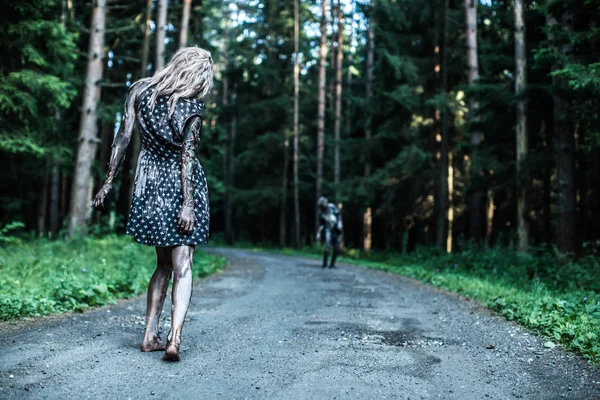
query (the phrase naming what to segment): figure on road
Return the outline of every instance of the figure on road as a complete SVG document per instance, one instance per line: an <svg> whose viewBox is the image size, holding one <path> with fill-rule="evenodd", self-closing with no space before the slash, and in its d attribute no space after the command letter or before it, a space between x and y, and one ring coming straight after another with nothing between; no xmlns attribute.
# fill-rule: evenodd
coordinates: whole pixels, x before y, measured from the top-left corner
<svg viewBox="0 0 600 400"><path fill-rule="evenodd" d="M321 241L325 241L325 246L324 251L322 268L326 268L328 265L328 257L333 247L333 252L329 266L329 268L335 268L335 262L337 257L340 252L340 247L342 239L343 225L341 213L334 203L328 203L327 198L321 197L318 202L319 216L320 225L316 236L317 242Z"/></svg>
<svg viewBox="0 0 600 400"><path fill-rule="evenodd" d="M182 328L192 293L192 265L195 245L208 243L209 233L209 212L208 189L204 172L193 151L200 142L204 104L200 99L210 91L213 85L213 61L210 52L197 47L179 49L165 67L158 69L153 77L141 79L131 86L125 104L122 122L113 142L106 181L94 199L94 208L102 209L131 138L133 130L137 124L142 144L135 177L133 197L126 232L139 243L155 247L157 256L157 267L150 281L147 294L146 330L141 346L143 352L166 350L162 360L179 361ZM159 321L171 276L173 276L171 329L165 343L159 339Z"/></svg>

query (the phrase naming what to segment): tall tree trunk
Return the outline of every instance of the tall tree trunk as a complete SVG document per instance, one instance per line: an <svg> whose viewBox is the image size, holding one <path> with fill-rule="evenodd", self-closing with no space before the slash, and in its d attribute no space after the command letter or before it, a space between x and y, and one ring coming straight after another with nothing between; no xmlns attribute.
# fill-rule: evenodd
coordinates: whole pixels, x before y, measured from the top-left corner
<svg viewBox="0 0 600 400"><path fill-rule="evenodd" d="M158 0L157 16L156 39L156 46L155 71L165 65L165 40L166 36L167 22L168 0Z"/></svg>
<svg viewBox="0 0 600 400"><path fill-rule="evenodd" d="M366 73L366 110L365 133L365 138L366 146L370 146L370 142L372 135L372 115L371 104L373 88L373 79L375 39L373 23L374 19L371 15L367 33L368 43ZM370 204L363 213L363 250L370 251L372 240L372 214ZM370 156L369 152L367 152L364 173L366 182L369 179L371 171Z"/></svg>
<svg viewBox="0 0 600 400"><path fill-rule="evenodd" d="M145 78L147 75L147 70L150 51L151 22L152 16L152 12L153 0L146 0L146 4L144 28L144 34L139 75L140 78Z"/></svg>
<svg viewBox="0 0 600 400"><path fill-rule="evenodd" d="M282 189L280 205L280 236L279 234L280 247L285 247L287 240L287 203L288 181L289 157L289 141L288 134L286 130L284 130L284 158L282 178Z"/></svg>
<svg viewBox="0 0 600 400"><path fill-rule="evenodd" d="M524 96L524 91L527 83L526 74L526 43L525 34L526 28L524 20L524 0L515 0L514 8L515 16L515 52L516 76L515 91L518 98L516 108L516 144L517 166L517 223L518 245L519 251L526 252L528 248L528 225L526 213L527 211L527 193L526 189L527 185L523 176L523 164L528 152L528 142L526 108L526 99Z"/></svg>
<svg viewBox="0 0 600 400"><path fill-rule="evenodd" d="M183 0L183 8L181 24L179 44L179 48L187 47L188 37L189 26L190 14L192 0Z"/></svg>
<svg viewBox="0 0 600 400"><path fill-rule="evenodd" d="M299 194L299 73L300 69L299 50L299 0L294 0L294 67L293 71L294 79L294 95L293 138L293 162L294 208L294 243L296 247L300 247L301 243L301 238Z"/></svg>
<svg viewBox="0 0 600 400"><path fill-rule="evenodd" d="M338 0L337 7L337 45L336 69L335 94L335 110L334 133L335 137L334 148L334 173L335 199L336 203L340 203L340 141L341 137L340 133L341 129L341 115L342 93L343 54L344 29L343 22L343 14L341 4L341 0Z"/></svg>
<svg viewBox="0 0 600 400"><path fill-rule="evenodd" d="M45 171L42 183L42 189L38 199L38 222L37 227L39 236L42 237L47 235L47 226L46 222L47 220L48 196L49 178L49 174Z"/></svg>
<svg viewBox="0 0 600 400"><path fill-rule="evenodd" d="M560 252L574 254L577 249L577 212L575 154L575 141L573 132L568 122L568 115L569 109L568 100L561 95L560 88L564 85L560 77L552 76L552 81L555 91L553 95L553 114L554 120L553 139L553 153L556 170L556 179L555 184L557 221L556 228L556 246ZM561 16L560 26L570 32L571 15L566 10ZM552 30L558 23L554 16L548 14L547 23L550 29L549 38L551 42L555 39ZM567 57L572 52L572 46L568 40L560 45L560 52ZM553 65L552 71L559 69L561 65Z"/></svg>
<svg viewBox="0 0 600 400"><path fill-rule="evenodd" d="M48 232L50 238L54 239L57 235L59 227L60 211L59 197L60 193L60 161L57 154L53 154L51 157L51 167L50 190L50 203L48 212L49 214L49 228ZM62 27L66 26L68 10L70 11L68 2L61 0L61 23ZM60 110L56 107L55 116L57 126L60 130L61 126L62 115Z"/></svg>
<svg viewBox="0 0 600 400"><path fill-rule="evenodd" d="M317 149L317 163L316 186L315 217L315 227L318 227L318 208L317 201L322 195L323 166L324 150L325 119L326 75L326 62L327 50L326 46L327 36L326 28L327 20L327 0L321 0L322 11L320 27L320 48L319 67L318 90L318 118Z"/></svg>
<svg viewBox="0 0 600 400"><path fill-rule="evenodd" d="M440 161L439 191L438 206L438 213L436 234L438 247L448 252L452 251L448 244L449 193L449 155L448 118L448 108L445 104L441 110L441 138ZM439 51L440 55L441 88L444 95L448 93L447 76L448 28L448 20L449 0L443 0L443 18L441 44Z"/></svg>
<svg viewBox="0 0 600 400"><path fill-rule="evenodd" d="M56 238L59 228L59 210L60 180L60 162L57 156L53 156L51 162L51 172L50 195L49 220L49 234L51 238Z"/></svg>
<svg viewBox="0 0 600 400"><path fill-rule="evenodd" d="M225 202L225 222L226 242L230 244L233 243L233 228L232 224L233 220L233 194L234 184L235 162L235 147L236 139L237 121L235 109L236 95L237 97L235 82L232 87L231 102L231 119L229 127L227 158L228 161L227 170L228 177L227 182Z"/></svg>
<svg viewBox="0 0 600 400"><path fill-rule="evenodd" d="M104 37L106 13L106 0L97 0L93 10L88 55L87 71L83 95L82 114L79 132L77 154L72 189L69 222L69 232L71 236L86 229L90 210L89 197L92 165L95 157L97 138L97 107L100 96L100 82L102 75L104 62L103 57Z"/></svg>
<svg viewBox="0 0 600 400"><path fill-rule="evenodd" d="M465 0L466 21L467 29L467 48L468 70L468 81L471 86L479 80L477 27L477 10L478 0ZM475 188L471 193L469 202L470 220L470 235L477 243L481 243L486 227L485 219L486 213L486 192L480 188ZM469 111L471 147L471 166L478 164L476 160L479 155L479 148L481 140L481 134L476 126L479 121L479 111L480 105L478 101L471 96L469 100ZM470 175L472 179L479 176L481 170L471 167Z"/></svg>
<svg viewBox="0 0 600 400"><path fill-rule="evenodd" d="M144 34L140 66L139 77L141 79L146 77L150 50L151 21L153 0L146 0L146 10L145 19ZM127 179L128 187L129 198L132 198L134 187L134 181L136 168L141 147L141 140L139 134L134 133L132 137L132 152L129 164L128 173L123 175Z"/></svg>
<svg viewBox="0 0 600 400"><path fill-rule="evenodd" d="M330 44L329 61L330 79L328 79L327 100L329 103L330 108L326 107L326 111L331 109L335 109L336 89L335 85L336 65L336 50L337 41L336 10L337 6L335 0L331 0L330 7L329 6L330 14L330 23L331 29Z"/></svg>
<svg viewBox="0 0 600 400"><path fill-rule="evenodd" d="M453 226L454 218L453 195L454 191L453 160L453 156L451 150L448 153L448 211L447 217L448 223L447 229L446 248L446 252L451 253L453 244Z"/></svg>
<svg viewBox="0 0 600 400"><path fill-rule="evenodd" d="M225 242L229 244L233 243L232 218L233 214L231 196L232 196L231 177L233 173L230 169L231 147L231 126L229 126L229 131L224 146L224 157L223 170L225 191L224 196L224 232ZM230 36L230 21L225 21L225 38L223 46L224 68L222 82L223 86L222 93L222 103L230 118L229 123L232 124L231 111L229 108L229 84L230 62L229 54Z"/></svg>
<svg viewBox="0 0 600 400"><path fill-rule="evenodd" d="M67 0L67 9L70 16L71 20L74 20L75 17L73 4L73 0Z"/></svg>

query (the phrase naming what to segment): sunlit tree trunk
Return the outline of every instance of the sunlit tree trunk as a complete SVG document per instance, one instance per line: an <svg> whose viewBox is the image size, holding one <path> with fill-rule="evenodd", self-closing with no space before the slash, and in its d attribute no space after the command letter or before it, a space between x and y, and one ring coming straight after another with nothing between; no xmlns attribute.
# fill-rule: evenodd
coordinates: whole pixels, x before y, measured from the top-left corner
<svg viewBox="0 0 600 400"><path fill-rule="evenodd" d="M289 142L288 133L287 129L284 129L284 158L282 178L282 189L280 203L280 232L279 239L281 247L285 247L287 240L287 203L288 181L289 157Z"/></svg>
<svg viewBox="0 0 600 400"><path fill-rule="evenodd" d="M323 164L324 152L325 119L326 75L326 62L327 50L326 46L327 36L326 28L327 20L327 0L322 0L321 4L322 8L320 28L320 47L319 66L318 89L318 115L317 152L317 163L316 186L315 217L315 227L318 226L318 208L317 201L322 195Z"/></svg>
<svg viewBox="0 0 600 400"><path fill-rule="evenodd" d="M556 170L555 190L556 196L556 245L559 251L570 254L576 253L577 247L577 212L575 153L575 141L573 132L568 121L569 106L567 101L559 91L563 83L560 77L552 76L552 83L555 89L553 96L553 115L554 119L553 138L553 153ZM571 14L566 11L562 13L560 24L553 15L547 15L547 24L549 28L549 41L555 40L553 30L558 26L563 29L571 30ZM572 52L572 45L568 40L560 45L559 51L565 56ZM556 64L552 66L553 71L560 69L560 65Z"/></svg>
<svg viewBox="0 0 600 400"><path fill-rule="evenodd" d="M330 44L331 51L329 53L329 57L330 79L328 80L327 99L330 108L325 109L335 109L335 75L336 71L335 67L336 61L336 53L335 49L337 39L336 30L336 8L335 0L331 0L329 9L330 13L330 25L331 29Z"/></svg>
<svg viewBox="0 0 600 400"><path fill-rule="evenodd" d="M369 23L367 34L368 43L367 52L366 79L366 103L365 142L368 147L372 136L372 115L371 104L373 89L373 76L375 43L375 39L373 23L374 18L371 16ZM363 249L370 252L372 240L372 216L371 207L369 204L363 214ZM367 153L364 172L365 180L369 179L371 173L370 154Z"/></svg>
<svg viewBox="0 0 600 400"><path fill-rule="evenodd" d="M67 7L68 13L70 16L70 17L72 21L75 17L73 4L73 0L67 0Z"/></svg>
<svg viewBox="0 0 600 400"><path fill-rule="evenodd" d="M440 112L441 127L440 132L440 140L441 144L439 169L440 167L439 186L438 210L436 234L438 247L448 252L451 252L451 240L447 240L450 234L448 221L449 215L449 148L448 125L448 110L444 104ZM449 0L443 0L443 14L441 42L439 50L440 56L441 88L444 94L448 93L447 76L448 28L448 18Z"/></svg>
<svg viewBox="0 0 600 400"><path fill-rule="evenodd" d="M467 31L466 35L467 41L468 81L470 85L475 84L479 79L477 29L477 10L478 0L465 0L465 7ZM486 192L480 188L474 188L470 195L469 208L470 217L469 222L471 238L480 244L486 229ZM479 120L479 111L480 105L478 101L471 96L468 103L469 107L471 150L470 158L471 162L470 174L472 180L482 172L478 169L473 168L474 163L477 164L477 158L479 155L479 148L481 141L481 134L478 130L477 124Z"/></svg>
<svg viewBox="0 0 600 400"><path fill-rule="evenodd" d="M103 55L106 9L106 0L97 0L93 9L90 36L86 77L83 94L82 113L79 132L77 153L72 187L69 223L69 232L71 236L86 229L90 210L90 197L91 170L95 157L97 140L97 108L100 97L100 82L103 71Z"/></svg>
<svg viewBox="0 0 600 400"><path fill-rule="evenodd" d="M190 15L192 0L183 0L183 9L182 14L180 34L179 43L179 48L187 47L188 37L189 25Z"/></svg>
<svg viewBox="0 0 600 400"><path fill-rule="evenodd" d="M336 203L340 201L340 166L341 122L342 86L343 60L344 25L343 24L343 14L341 4L341 0L338 0L337 9L337 44L335 94L335 110L334 133L335 138L334 147L334 171L335 199Z"/></svg>
<svg viewBox="0 0 600 400"><path fill-rule="evenodd" d="M165 65L165 42L166 36L167 22L168 0L158 0L157 5L157 16L156 39L156 44L155 71Z"/></svg>
<svg viewBox="0 0 600 400"><path fill-rule="evenodd" d="M528 226L526 213L527 211L527 200L526 183L523 176L523 162L527 156L528 148L528 140L526 110L526 99L524 96L524 91L527 83L526 76L526 42L525 33L526 29L524 19L524 0L515 0L514 6L515 18L515 54L516 74L515 89L517 97L516 114L516 141L517 163L517 220L518 250L524 252L528 250Z"/></svg>
<svg viewBox="0 0 600 400"><path fill-rule="evenodd" d="M300 234L301 236L300 217L299 192L299 73L300 69L299 50L299 0L294 0L294 67L293 71L294 77L294 101L293 132L293 162L294 208L294 243L296 247L300 247L301 243Z"/></svg>

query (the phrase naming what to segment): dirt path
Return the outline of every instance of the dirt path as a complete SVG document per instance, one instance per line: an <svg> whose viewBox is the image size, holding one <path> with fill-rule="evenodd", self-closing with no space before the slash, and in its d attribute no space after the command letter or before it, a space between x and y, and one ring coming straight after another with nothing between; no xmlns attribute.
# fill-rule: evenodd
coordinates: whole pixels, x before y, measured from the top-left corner
<svg viewBox="0 0 600 400"><path fill-rule="evenodd" d="M145 300L140 298L90 312L0 325L0 399L152 399L418 399L600 399L600 370L561 350L545 348L541 339L469 302L403 278L381 272L343 265L335 270L321 270L318 261L237 250L211 250L225 255L232 263L224 272L196 283L182 345L182 363L162 363L160 353L141 353L138 348L142 337Z"/></svg>

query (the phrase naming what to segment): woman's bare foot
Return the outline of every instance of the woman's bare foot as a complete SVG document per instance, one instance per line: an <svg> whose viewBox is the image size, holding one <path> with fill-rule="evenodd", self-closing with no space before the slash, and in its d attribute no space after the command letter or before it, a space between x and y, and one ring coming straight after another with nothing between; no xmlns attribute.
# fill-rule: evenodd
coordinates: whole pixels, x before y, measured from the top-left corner
<svg viewBox="0 0 600 400"><path fill-rule="evenodd" d="M149 341L144 341L141 346L141 350L142 352L146 352L161 351L166 349L166 344L158 339L159 338L156 338Z"/></svg>
<svg viewBox="0 0 600 400"><path fill-rule="evenodd" d="M175 362L180 361L179 346L171 342L169 342L166 347L166 349L165 353L162 358L162 360Z"/></svg>

